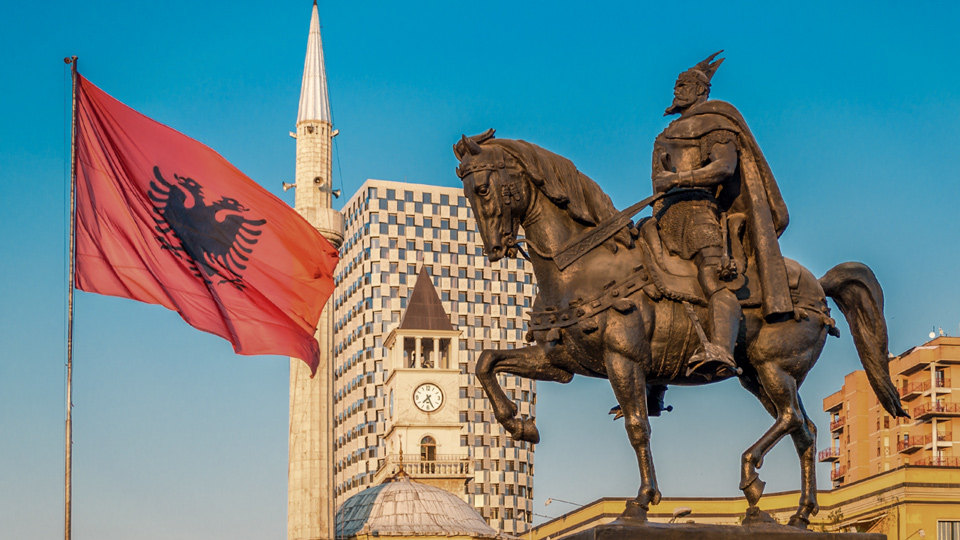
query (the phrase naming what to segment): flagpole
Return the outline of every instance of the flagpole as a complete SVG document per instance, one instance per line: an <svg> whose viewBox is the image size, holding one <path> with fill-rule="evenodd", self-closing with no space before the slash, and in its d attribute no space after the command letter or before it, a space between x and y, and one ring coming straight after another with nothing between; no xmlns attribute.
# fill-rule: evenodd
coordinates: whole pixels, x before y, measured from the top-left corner
<svg viewBox="0 0 960 540"><path fill-rule="evenodd" d="M75 203L76 171L76 146L78 78L77 67L78 56L73 56L63 60L71 65L72 93L71 150L70 206L69 225L69 255L68 300L66 358L66 409L65 432L65 500L64 504L65 520L64 539L70 540L72 532L72 367L74 294L75 283L74 272L75 256Z"/></svg>

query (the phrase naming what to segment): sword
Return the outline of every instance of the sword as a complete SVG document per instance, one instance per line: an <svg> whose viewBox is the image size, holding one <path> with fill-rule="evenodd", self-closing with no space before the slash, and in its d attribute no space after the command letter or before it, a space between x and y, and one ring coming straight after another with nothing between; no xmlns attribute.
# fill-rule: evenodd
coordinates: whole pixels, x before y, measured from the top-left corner
<svg viewBox="0 0 960 540"><path fill-rule="evenodd" d="M581 234L574 238L554 256L554 262L561 271L586 253L600 245L619 231L630 224L634 215L668 193L660 193L653 195L634 204L610 218L603 221L595 227Z"/></svg>

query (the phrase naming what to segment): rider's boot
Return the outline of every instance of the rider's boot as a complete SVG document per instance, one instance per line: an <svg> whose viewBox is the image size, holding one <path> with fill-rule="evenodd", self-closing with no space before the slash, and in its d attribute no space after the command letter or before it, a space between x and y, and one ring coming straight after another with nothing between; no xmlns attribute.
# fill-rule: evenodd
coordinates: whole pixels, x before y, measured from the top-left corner
<svg viewBox="0 0 960 540"><path fill-rule="evenodd" d="M710 342L706 344L692 356L688 362L687 375L696 372L711 377L719 375L736 374L740 372L734 360L733 353L739 332L742 310L734 293L726 288L719 280L719 257L707 256L700 261L699 281L705 293L709 294L708 307L708 315L710 322Z"/></svg>

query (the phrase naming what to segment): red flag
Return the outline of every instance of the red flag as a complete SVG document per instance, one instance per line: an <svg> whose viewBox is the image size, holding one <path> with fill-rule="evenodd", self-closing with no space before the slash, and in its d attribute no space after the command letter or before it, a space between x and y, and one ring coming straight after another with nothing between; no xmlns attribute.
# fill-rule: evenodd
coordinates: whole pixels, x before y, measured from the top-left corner
<svg viewBox="0 0 960 540"><path fill-rule="evenodd" d="M320 353L314 334L323 306L333 289L332 273L338 261L338 252L320 233L285 203L259 186L210 148L127 107L78 75L77 79L76 284L81 290L158 304L177 311L190 326L228 339L238 354L278 354L304 359L315 373Z"/></svg>

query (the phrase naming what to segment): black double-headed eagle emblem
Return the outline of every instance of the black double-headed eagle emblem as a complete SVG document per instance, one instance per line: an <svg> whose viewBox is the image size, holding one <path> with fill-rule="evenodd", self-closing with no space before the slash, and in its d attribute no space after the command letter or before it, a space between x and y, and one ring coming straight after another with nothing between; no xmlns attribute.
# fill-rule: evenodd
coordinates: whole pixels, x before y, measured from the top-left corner
<svg viewBox="0 0 960 540"><path fill-rule="evenodd" d="M164 179L158 167L153 168L155 180L151 180L149 196L153 203L155 229L159 234L156 238L164 249L170 250L179 258L185 261L196 276L213 285L212 279L219 277L218 284L228 283L241 290L245 287L240 274L246 269L249 257L262 232L261 228L267 221L263 219L253 220L245 218L242 214L249 211L234 198L225 197L208 204L204 199L201 185L194 179L174 174L175 184Z"/></svg>

